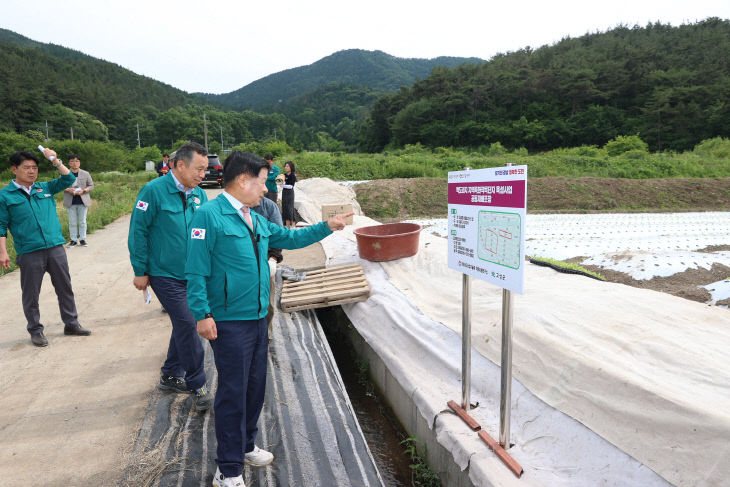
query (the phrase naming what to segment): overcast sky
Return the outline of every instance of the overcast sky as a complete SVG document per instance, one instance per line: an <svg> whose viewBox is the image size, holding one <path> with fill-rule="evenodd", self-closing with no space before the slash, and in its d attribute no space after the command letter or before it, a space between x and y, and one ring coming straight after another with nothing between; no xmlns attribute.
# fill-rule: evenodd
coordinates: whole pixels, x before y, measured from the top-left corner
<svg viewBox="0 0 730 487"><path fill-rule="evenodd" d="M355 2L344 0L281 0L277 1L215 0L202 1L180 0L126 0L119 2L100 0L0 0L0 26L38 41L59 44L117 64L189 92L223 93L232 91L272 73L312 63L339 50L355 48L382 51L398 57L431 58L441 56L479 57L487 60L497 53L554 43L567 36L576 37L589 32L606 31L618 25L641 25L658 21L676 26L712 17L730 18L730 0L659 1L655 0L621 0L595 2L590 0L532 0L495 2L487 0L416 1L374 0Z"/></svg>

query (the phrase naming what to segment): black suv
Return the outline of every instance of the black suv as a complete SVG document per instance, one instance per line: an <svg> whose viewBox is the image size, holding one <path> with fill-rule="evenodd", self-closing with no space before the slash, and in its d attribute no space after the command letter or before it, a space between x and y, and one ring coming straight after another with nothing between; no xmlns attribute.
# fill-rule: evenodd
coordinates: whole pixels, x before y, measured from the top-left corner
<svg viewBox="0 0 730 487"><path fill-rule="evenodd" d="M208 154L208 166L205 173L205 176L201 184L201 186L205 184L215 184L219 186L219 187L223 187L223 167L219 158L217 154Z"/></svg>

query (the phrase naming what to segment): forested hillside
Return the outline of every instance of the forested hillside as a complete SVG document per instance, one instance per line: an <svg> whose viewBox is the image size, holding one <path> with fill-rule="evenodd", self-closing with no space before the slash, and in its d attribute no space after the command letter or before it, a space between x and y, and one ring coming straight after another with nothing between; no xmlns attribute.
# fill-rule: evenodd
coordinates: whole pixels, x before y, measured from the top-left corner
<svg viewBox="0 0 730 487"><path fill-rule="evenodd" d="M202 95L207 98L238 109L254 109L268 111L275 111L278 104L320 88L328 84L334 83L372 88L377 92L394 91L403 86L409 86L419 79L426 78L436 66L452 67L467 63L474 64L483 61L475 58L440 57L432 59L407 59L394 57L381 51L369 51L358 49L351 49L337 52L310 65L289 69L264 77L230 93L218 95Z"/></svg>
<svg viewBox="0 0 730 487"><path fill-rule="evenodd" d="M276 112L285 115L294 122L313 131L324 132L343 144L347 147L356 147L358 140L360 124L367 116L374 102L380 97L386 94L384 90L360 86L335 83L331 83L282 103L277 106Z"/></svg>
<svg viewBox="0 0 730 487"><path fill-rule="evenodd" d="M0 29L0 118L0 129L21 131L36 127L49 118L57 125L66 125L65 131L69 131L67 119L80 118L76 131L76 137L102 139L112 130L116 139L128 138L127 132L136 131L134 122L129 122L143 110L162 110L192 102L193 97L168 85L134 73L119 66L64 47L39 43L9 31Z"/></svg>
<svg viewBox="0 0 730 487"><path fill-rule="evenodd" d="M531 151L583 145L601 145L618 135L638 134L655 150L687 150L706 138L730 135L730 21L712 18L695 24L673 27L656 23L643 28L619 27L605 33L588 34L575 39L567 38L554 45L496 56L488 62L477 65L465 64L453 69L438 68L426 79L378 100L362 131L361 149L378 152L385 147L419 143L428 146L476 147L498 142L508 147L525 147Z"/></svg>
<svg viewBox="0 0 730 487"><path fill-rule="evenodd" d="M338 52L315 63L271 75L230 94L202 98L74 50L41 43L0 28L0 132L12 132L44 138L47 123L50 138L122 142L128 148L154 145L167 151L183 140L204 141L204 113L212 151L244 144L273 141L284 142L296 150L377 152L416 143L426 147L488 148L494 144L511 149L525 148L533 153L561 147L600 146L620 135L639 135L652 151L684 151L709 138L730 136L730 21L715 18L677 27L653 23L645 27L618 27L609 31L565 39L553 45L501 54L484 63L472 58L399 59L379 51L350 50ZM215 101L237 104L255 103L258 111L233 109Z"/></svg>
<svg viewBox="0 0 730 487"><path fill-rule="evenodd" d="M238 112L216 106L211 102L184 92L164 83L134 73L122 67L61 46L40 43L0 28L0 131L45 133L47 122L49 137L59 139L73 137L80 140L121 141L128 147L157 145L163 150L168 150L181 140L204 141L203 112L207 116L211 145L217 147L273 137L298 139L300 129L282 115L268 115L251 112ZM305 137L313 138L311 131L304 131Z"/></svg>

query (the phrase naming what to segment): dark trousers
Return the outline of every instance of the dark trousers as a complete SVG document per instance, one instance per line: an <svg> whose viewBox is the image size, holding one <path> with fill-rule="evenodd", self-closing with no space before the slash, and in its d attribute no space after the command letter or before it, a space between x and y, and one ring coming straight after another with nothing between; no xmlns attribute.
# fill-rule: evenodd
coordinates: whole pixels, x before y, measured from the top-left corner
<svg viewBox="0 0 730 487"><path fill-rule="evenodd" d="M214 405L217 446L217 463L223 475L233 477L241 475L245 453L253 450L258 429L257 422L263 406L265 391L268 347L267 320L263 318L258 320L242 321L217 321L217 339L210 342L214 355L218 376L218 384Z"/></svg>
<svg viewBox="0 0 730 487"><path fill-rule="evenodd" d="M40 317L38 301L44 275L48 271L58 299L61 318L66 327L75 327L79 326L77 311L71 283L66 252L61 244L51 248L18 255L15 261L20 269L20 279L22 294L22 304L27 323L27 330L31 335L43 332L44 327L40 322Z"/></svg>
<svg viewBox="0 0 730 487"><path fill-rule="evenodd" d="M197 324L188 306L186 281L167 277L150 276L150 285L166 311L172 323L172 331L168 349L167 357L161 369L162 374L177 377L184 377L187 387L192 390L196 390L206 384L206 378L204 367L204 352L201 341L197 333Z"/></svg>
<svg viewBox="0 0 730 487"><path fill-rule="evenodd" d="M277 203L278 199L278 192L274 192L268 191L267 192L265 195L265 197L271 200L275 203Z"/></svg>

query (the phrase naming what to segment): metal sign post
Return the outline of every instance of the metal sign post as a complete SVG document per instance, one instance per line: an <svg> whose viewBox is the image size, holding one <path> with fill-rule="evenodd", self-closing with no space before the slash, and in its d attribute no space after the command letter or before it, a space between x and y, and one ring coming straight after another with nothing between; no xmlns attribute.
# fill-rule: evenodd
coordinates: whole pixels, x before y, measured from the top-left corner
<svg viewBox="0 0 730 487"><path fill-rule="evenodd" d="M471 283L469 275L463 273L462 280L462 397L461 406L463 410L468 412L470 408L471 370ZM464 167L465 171L470 170L470 167Z"/></svg>
<svg viewBox="0 0 730 487"><path fill-rule="evenodd" d="M464 411L469 411L470 407L471 368L471 279L469 275L463 273L462 290L462 397L461 406Z"/></svg>
<svg viewBox="0 0 730 487"><path fill-rule="evenodd" d="M502 329L501 352L501 375L500 398L500 419L499 442L502 447L506 450L510 448L511 396L512 360L512 330L513 312L511 291L507 289L503 289L502 302ZM513 166L513 163L507 163L506 166Z"/></svg>
<svg viewBox="0 0 730 487"><path fill-rule="evenodd" d="M511 387L512 369L512 344L511 337L513 316L512 299L511 291L503 288L502 299L502 337L501 360L500 414L499 444L506 450L510 448Z"/></svg>

